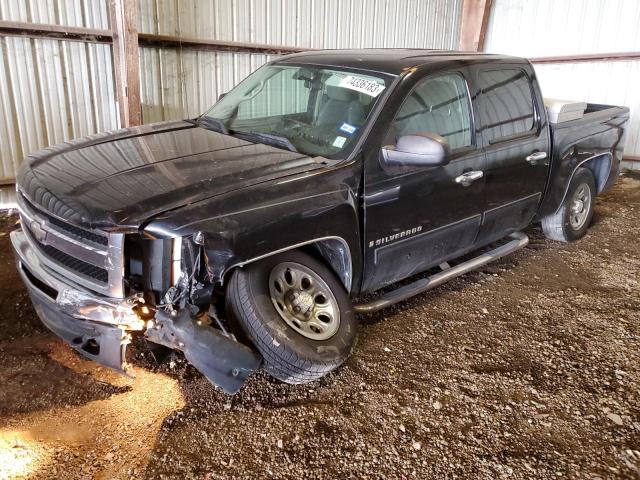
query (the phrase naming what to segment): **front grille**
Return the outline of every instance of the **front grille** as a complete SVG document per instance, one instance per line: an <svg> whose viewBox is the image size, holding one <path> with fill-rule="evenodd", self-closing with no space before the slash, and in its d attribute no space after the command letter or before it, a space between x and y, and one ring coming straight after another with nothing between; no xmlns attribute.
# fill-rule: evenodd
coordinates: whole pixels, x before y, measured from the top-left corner
<svg viewBox="0 0 640 480"><path fill-rule="evenodd" d="M57 262L78 273L94 279L103 283L108 282L108 274L107 270L95 266L76 258L70 256L50 245L40 245L40 246L44 253Z"/></svg>
<svg viewBox="0 0 640 480"><path fill-rule="evenodd" d="M107 237L67 223L34 206L23 194L21 197L24 202L30 209L46 219L50 223L59 229L77 239L90 241L99 245L108 246L108 239Z"/></svg>
<svg viewBox="0 0 640 480"><path fill-rule="evenodd" d="M46 217L49 222L64 231L84 240L87 240L100 245L108 246L108 238L104 236L97 234L64 222L54 217L43 212L40 212Z"/></svg>
<svg viewBox="0 0 640 480"><path fill-rule="evenodd" d="M108 273L106 269L95 266L65 253L50 245L46 245L38 241L31 229L26 225L23 224L23 229L27 231L32 242L46 255L53 260L73 271L77 273L98 281L106 284L108 280Z"/></svg>
<svg viewBox="0 0 640 480"><path fill-rule="evenodd" d="M92 231L67 223L36 207L20 193L18 197L23 229L29 242L47 268L79 285L110 297L124 297L124 285L123 281L124 267L123 251L124 241L124 234Z"/></svg>

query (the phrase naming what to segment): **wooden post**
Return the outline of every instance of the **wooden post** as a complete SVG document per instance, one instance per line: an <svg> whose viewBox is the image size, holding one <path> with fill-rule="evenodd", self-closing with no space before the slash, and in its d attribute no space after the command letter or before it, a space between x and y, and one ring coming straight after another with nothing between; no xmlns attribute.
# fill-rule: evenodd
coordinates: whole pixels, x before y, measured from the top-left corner
<svg viewBox="0 0 640 480"><path fill-rule="evenodd" d="M120 122L122 127L141 125L141 105L138 36L137 28L138 0L109 0L109 10L110 20L113 37L113 58L115 79L120 116Z"/></svg>
<svg viewBox="0 0 640 480"><path fill-rule="evenodd" d="M486 33L492 4L492 0L464 0L462 10L462 15L459 45L459 49L465 51L483 51Z"/></svg>

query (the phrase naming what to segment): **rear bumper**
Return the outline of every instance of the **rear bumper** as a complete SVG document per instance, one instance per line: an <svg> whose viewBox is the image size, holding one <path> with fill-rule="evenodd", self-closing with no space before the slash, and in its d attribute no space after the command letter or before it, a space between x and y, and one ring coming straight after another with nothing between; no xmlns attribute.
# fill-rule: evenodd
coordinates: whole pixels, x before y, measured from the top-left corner
<svg viewBox="0 0 640 480"><path fill-rule="evenodd" d="M109 367L126 373L125 351L130 339L129 330L143 330L144 322L138 318L133 309L139 300L138 296L121 299L100 296L64 280L44 265L37 250L30 244L25 234L19 230L11 233L11 242L16 254L16 262L19 273L28 290L31 300L40 319L51 331L62 338L73 348L86 357Z"/></svg>

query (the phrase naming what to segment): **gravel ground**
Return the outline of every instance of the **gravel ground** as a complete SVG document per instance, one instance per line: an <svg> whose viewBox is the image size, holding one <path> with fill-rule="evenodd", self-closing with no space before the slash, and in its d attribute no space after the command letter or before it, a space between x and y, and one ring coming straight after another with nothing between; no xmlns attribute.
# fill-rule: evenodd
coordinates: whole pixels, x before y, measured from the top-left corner
<svg viewBox="0 0 640 480"><path fill-rule="evenodd" d="M283 385L258 372L238 395L230 398L218 392L178 355L157 366L141 341L130 350L137 377L133 381L82 359L40 325L14 268L7 233L14 228L15 217L0 217L0 366L0 478L19 476L35 478L277 478L281 479L486 478L640 478L640 223L640 178L625 176L613 191L598 200L594 225L586 238L569 246L545 240L536 226L528 230L530 246L507 259L375 315L363 317L358 347L342 369L312 385Z"/></svg>

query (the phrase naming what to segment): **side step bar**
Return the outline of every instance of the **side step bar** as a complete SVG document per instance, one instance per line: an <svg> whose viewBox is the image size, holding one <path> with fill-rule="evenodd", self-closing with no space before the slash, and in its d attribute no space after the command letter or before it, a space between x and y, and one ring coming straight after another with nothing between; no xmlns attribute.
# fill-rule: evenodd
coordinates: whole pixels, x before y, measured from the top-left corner
<svg viewBox="0 0 640 480"><path fill-rule="evenodd" d="M395 290L388 292L376 299L366 303L360 303L353 306L356 313L370 313L375 312L446 283L446 282L494 261L525 247L529 242L528 236L522 232L516 232L507 236L512 239L505 244L471 259L453 267L447 268L447 264L443 264L440 268L445 267L442 271L428 277L420 279L410 284L401 287Z"/></svg>

